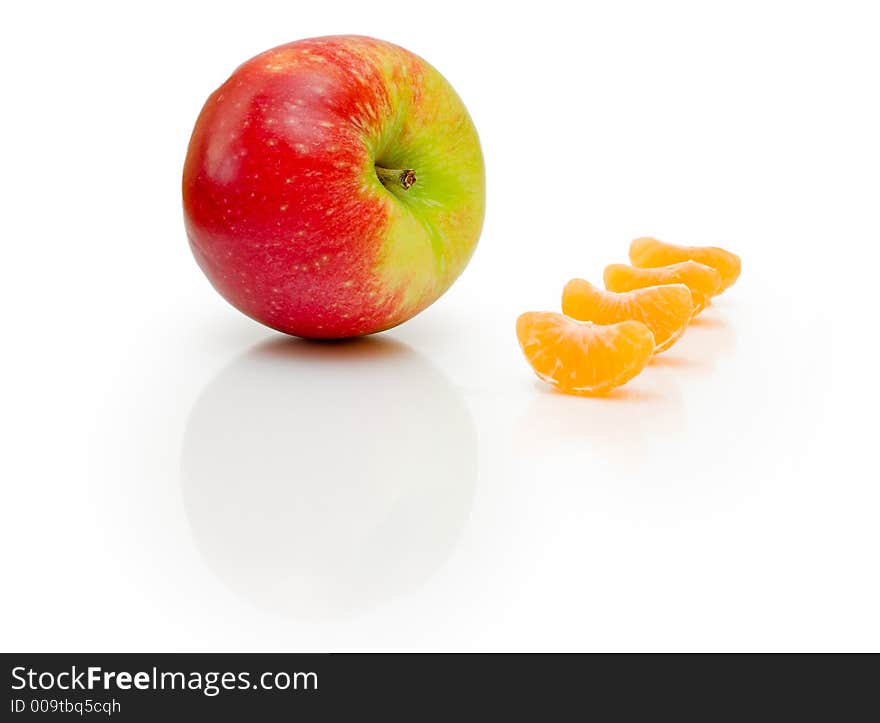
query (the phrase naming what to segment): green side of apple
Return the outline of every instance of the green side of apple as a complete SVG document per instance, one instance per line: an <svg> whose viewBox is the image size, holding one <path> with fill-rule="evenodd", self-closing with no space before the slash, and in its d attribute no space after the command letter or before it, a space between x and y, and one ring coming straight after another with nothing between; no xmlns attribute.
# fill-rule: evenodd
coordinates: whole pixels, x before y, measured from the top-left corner
<svg viewBox="0 0 880 723"><path fill-rule="evenodd" d="M388 226L384 248L375 269L381 288L400 299L402 309L414 312L430 304L448 288L463 270L472 254L481 232L485 209L485 176L482 152L475 127L462 101L441 74L424 61L420 61L418 89L399 77L391 91L397 109L375 145L375 164L385 168L414 170L417 179L410 188L383 186L373 174L373 180L387 199Z"/></svg>

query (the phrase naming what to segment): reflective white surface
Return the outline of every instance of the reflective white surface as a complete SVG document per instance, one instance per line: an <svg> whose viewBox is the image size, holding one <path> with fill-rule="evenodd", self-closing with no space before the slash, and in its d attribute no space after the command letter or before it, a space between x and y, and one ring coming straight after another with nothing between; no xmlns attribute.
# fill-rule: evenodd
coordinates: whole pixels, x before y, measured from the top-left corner
<svg viewBox="0 0 880 723"><path fill-rule="evenodd" d="M876 454L878 224L880 121L874 73L880 58L871 23L853 3L829 9L747 2L725 13L700 3L511 8L502 34L490 5L382 14L363 4L331 9L213 3L142 15L108 3L102 11L58 5L51 25L22 5L0 44L17 112L0 116L8 146L4 162L4 328L0 534L4 594L0 600L0 641L7 650L416 650L873 649L880 647ZM204 97L244 58L278 42L342 29L382 36L416 49L444 72L468 104L485 146L489 190L486 229L471 265L449 293L420 317L374 339L339 345L284 339L230 309L205 282L187 250L179 203L179 175L189 132ZM725 243L743 256L743 277L642 375L606 400L568 398L549 391L534 378L517 349L513 321L522 310L558 308L562 286L573 275L599 281L604 264L624 260L629 239L648 233L671 240Z"/></svg>

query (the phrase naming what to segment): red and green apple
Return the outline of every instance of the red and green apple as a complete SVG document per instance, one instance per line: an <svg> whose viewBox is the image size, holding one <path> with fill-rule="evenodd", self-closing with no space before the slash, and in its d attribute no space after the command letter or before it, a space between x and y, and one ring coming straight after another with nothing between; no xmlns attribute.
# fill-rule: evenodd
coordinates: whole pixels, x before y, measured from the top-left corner
<svg viewBox="0 0 880 723"><path fill-rule="evenodd" d="M183 202L187 235L197 262L219 293L243 313L281 332L312 338L340 338L374 333L400 324L427 307L449 288L470 260L482 228L485 200L483 159L477 133L463 102L442 75L419 56L387 42L360 36L333 36L298 41L269 50L244 63L207 100L196 123L188 149L183 176Z"/></svg>

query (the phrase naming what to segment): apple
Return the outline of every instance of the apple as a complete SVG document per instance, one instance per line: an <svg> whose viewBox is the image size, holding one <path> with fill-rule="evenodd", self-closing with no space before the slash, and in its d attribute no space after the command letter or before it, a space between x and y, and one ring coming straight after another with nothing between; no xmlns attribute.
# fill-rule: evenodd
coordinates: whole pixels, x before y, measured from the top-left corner
<svg viewBox="0 0 880 723"><path fill-rule="evenodd" d="M269 50L244 63L209 97L198 118L188 148L183 175L183 203L187 237L196 260L217 291L243 313L281 332L309 338L342 338L378 332L400 324L427 307L448 289L469 261L481 232L485 203L484 165L477 132L463 102L442 75L419 56L390 43L362 36L332 36L297 41Z"/></svg>

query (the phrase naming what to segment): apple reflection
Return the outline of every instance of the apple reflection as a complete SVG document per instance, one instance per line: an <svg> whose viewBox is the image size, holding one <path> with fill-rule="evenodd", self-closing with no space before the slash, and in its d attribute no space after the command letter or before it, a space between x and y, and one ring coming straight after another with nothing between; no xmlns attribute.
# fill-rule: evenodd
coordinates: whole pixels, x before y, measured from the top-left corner
<svg viewBox="0 0 880 723"><path fill-rule="evenodd" d="M383 336L344 342L312 342L283 338L257 346L230 365L209 384L195 404L187 424L182 451L183 499L197 545L211 569L231 588L264 608L305 618L345 616L418 588L441 567L453 550L470 514L476 475L477 444L473 423L464 401L438 370L407 346Z"/></svg>

